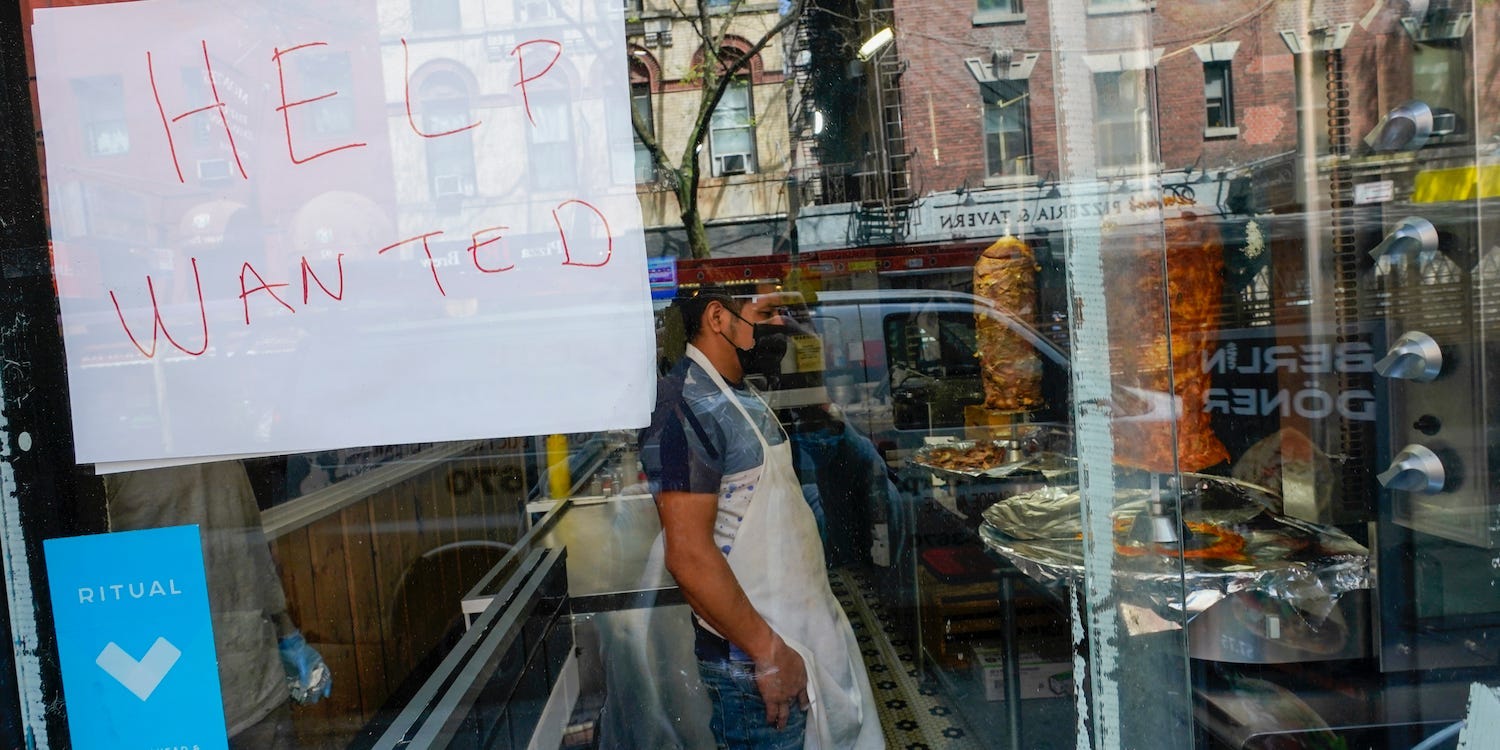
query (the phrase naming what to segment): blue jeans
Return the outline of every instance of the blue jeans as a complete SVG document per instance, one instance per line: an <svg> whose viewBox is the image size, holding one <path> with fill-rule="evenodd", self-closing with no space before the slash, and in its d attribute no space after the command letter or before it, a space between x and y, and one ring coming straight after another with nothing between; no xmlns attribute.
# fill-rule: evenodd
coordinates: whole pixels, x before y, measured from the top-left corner
<svg viewBox="0 0 1500 750"><path fill-rule="evenodd" d="M803 747L807 715L801 707L794 704L790 709L786 727L779 731L766 722L765 706L753 676L753 664L739 659L719 660L700 660L699 671L713 706L711 726L719 750L799 750Z"/></svg>

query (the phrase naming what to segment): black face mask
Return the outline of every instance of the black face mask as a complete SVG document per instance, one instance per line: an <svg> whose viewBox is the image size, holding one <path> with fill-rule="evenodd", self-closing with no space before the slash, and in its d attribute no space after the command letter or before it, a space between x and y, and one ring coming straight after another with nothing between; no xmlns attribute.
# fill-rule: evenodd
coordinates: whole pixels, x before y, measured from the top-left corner
<svg viewBox="0 0 1500 750"><path fill-rule="evenodd" d="M754 344L751 349L739 351L739 357L742 367L747 374L757 374L772 378L780 375L781 362L789 347L788 327L765 323L753 324Z"/></svg>

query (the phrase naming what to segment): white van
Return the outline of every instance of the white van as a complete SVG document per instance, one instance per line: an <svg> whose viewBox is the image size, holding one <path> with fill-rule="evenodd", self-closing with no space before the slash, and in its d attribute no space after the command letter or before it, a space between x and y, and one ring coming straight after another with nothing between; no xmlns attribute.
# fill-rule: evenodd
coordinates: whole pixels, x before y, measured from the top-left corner
<svg viewBox="0 0 1500 750"><path fill-rule="evenodd" d="M1043 408L1026 416L1028 421L1059 423L1068 420L1068 357L1059 343L1066 340L1066 328L1060 324L1045 333L997 308L985 298L959 292L879 289L819 292L808 301L795 293L778 293L776 309L817 334L794 337L781 363L781 373L758 383L774 407L781 408L823 403L835 405L847 422L869 436L892 463L928 436L964 434L966 406L982 403L983 395L976 349L976 314L998 319L1034 346L1043 364Z"/></svg>

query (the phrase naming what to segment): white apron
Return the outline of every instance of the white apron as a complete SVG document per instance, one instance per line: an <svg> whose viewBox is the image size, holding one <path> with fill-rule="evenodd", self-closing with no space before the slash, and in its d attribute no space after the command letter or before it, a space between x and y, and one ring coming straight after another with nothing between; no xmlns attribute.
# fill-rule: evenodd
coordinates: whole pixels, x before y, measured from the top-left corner
<svg viewBox="0 0 1500 750"><path fill-rule="evenodd" d="M794 472L789 440L772 447L734 393L702 353L690 346L687 354L702 367L745 419L750 430L760 440L764 457L761 475L726 559L752 605L778 635L803 658L808 678L807 690L811 701L804 747L810 750L879 749L885 747L877 710L853 629L831 590L825 568L824 553L814 517L802 495L800 483Z"/></svg>

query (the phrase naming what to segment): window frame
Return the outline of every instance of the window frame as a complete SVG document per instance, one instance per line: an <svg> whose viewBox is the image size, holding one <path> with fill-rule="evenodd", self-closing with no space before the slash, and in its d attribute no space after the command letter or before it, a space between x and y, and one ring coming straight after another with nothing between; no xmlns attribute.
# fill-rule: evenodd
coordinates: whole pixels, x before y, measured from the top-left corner
<svg viewBox="0 0 1500 750"><path fill-rule="evenodd" d="M975 6L972 15L972 23L976 26L1024 22L1026 18L1024 0L974 0Z"/></svg>
<svg viewBox="0 0 1500 750"><path fill-rule="evenodd" d="M426 168L428 193L433 200L439 200L470 197L477 193L477 166L475 160L472 129L465 129L439 138L424 138L424 164ZM461 77L450 72L432 74L420 85L418 97L418 114L421 118L424 132L433 133L459 129L473 122L472 99ZM457 190L440 190L439 180L456 177L460 181ZM441 172L434 166L451 164L457 168L452 172Z"/></svg>
<svg viewBox="0 0 1500 750"><path fill-rule="evenodd" d="M756 133L754 97L754 84L749 75L741 75L734 78L728 85L710 117L708 138L710 158L710 176L716 178L740 175L748 175L757 173ZM743 124L720 125L721 113L731 91L744 91ZM748 151L731 151L721 148L719 141L721 133L744 132L748 140ZM721 157L741 154L746 157L744 170L736 172L723 172Z"/></svg>
<svg viewBox="0 0 1500 750"><path fill-rule="evenodd" d="M654 137L656 132L652 86L649 81L636 81L631 83L631 99L632 111L639 114ZM648 184L656 182L658 178L657 165L632 125L631 133L635 156L634 176L636 184Z"/></svg>
<svg viewBox="0 0 1500 750"><path fill-rule="evenodd" d="M1101 169L1131 172L1152 168L1158 163L1160 145L1156 127L1158 119L1154 93L1154 68L1125 68L1116 70L1096 71L1092 75L1095 117L1094 136L1096 147L1096 163ZM1121 82L1126 76L1141 76L1139 84L1131 87L1139 95L1128 115L1105 107L1103 79L1114 77L1117 92L1123 89ZM1123 130L1127 123L1131 129L1133 141L1137 144L1146 141L1149 153L1140 155L1138 146L1131 149L1137 158L1123 160L1112 158L1116 153L1102 147L1107 142L1112 144L1120 139L1104 137L1105 129L1116 128ZM1108 117L1106 111L1113 111Z"/></svg>
<svg viewBox="0 0 1500 750"><path fill-rule="evenodd" d="M571 147L575 129L572 102L566 90L556 89L531 94L530 111L537 121L537 127L526 128L528 155L535 162L547 165L547 169L528 169L532 189L540 191L557 191L573 189L578 183L578 157ZM550 127L544 124L549 115L544 113L550 110L559 113L561 128ZM546 156L538 158L539 149L547 149Z"/></svg>
<svg viewBox="0 0 1500 750"><path fill-rule="evenodd" d="M1205 111L1205 137L1213 137L1237 135L1239 131L1235 110L1232 60L1212 60L1203 62ZM1212 95L1212 87L1217 83L1221 90L1217 98ZM1215 122L1214 114L1216 107L1220 114L1219 121ZM1215 81L1215 73L1219 75Z"/></svg>
<svg viewBox="0 0 1500 750"><path fill-rule="evenodd" d="M79 116L80 132L84 153L91 158L110 158L128 155L131 151L131 136L126 108L123 76L114 74L73 78L70 82ZM101 149L100 144L106 141L101 138L107 132L114 137L108 141L115 146Z"/></svg>
<svg viewBox="0 0 1500 750"><path fill-rule="evenodd" d="M1028 78L980 83L981 103L982 138L985 152L985 179L990 180L1000 180L1034 175L1034 146L1032 140L1029 103L1031 95ZM991 131L991 113L1011 108L1017 107L1017 127ZM1005 159L1001 146L1006 142L1005 135L1018 132L1023 153ZM1004 170L1004 164L1019 161L1024 165L1016 171ZM1002 90L1007 87L1017 90L1012 97ZM1001 160L997 163L995 149L1001 150ZM998 164L1001 169L993 169Z"/></svg>
<svg viewBox="0 0 1500 750"><path fill-rule="evenodd" d="M411 0L410 6L411 10L410 14L412 31L418 33L436 33L456 31L462 27L462 12L460 0Z"/></svg>

